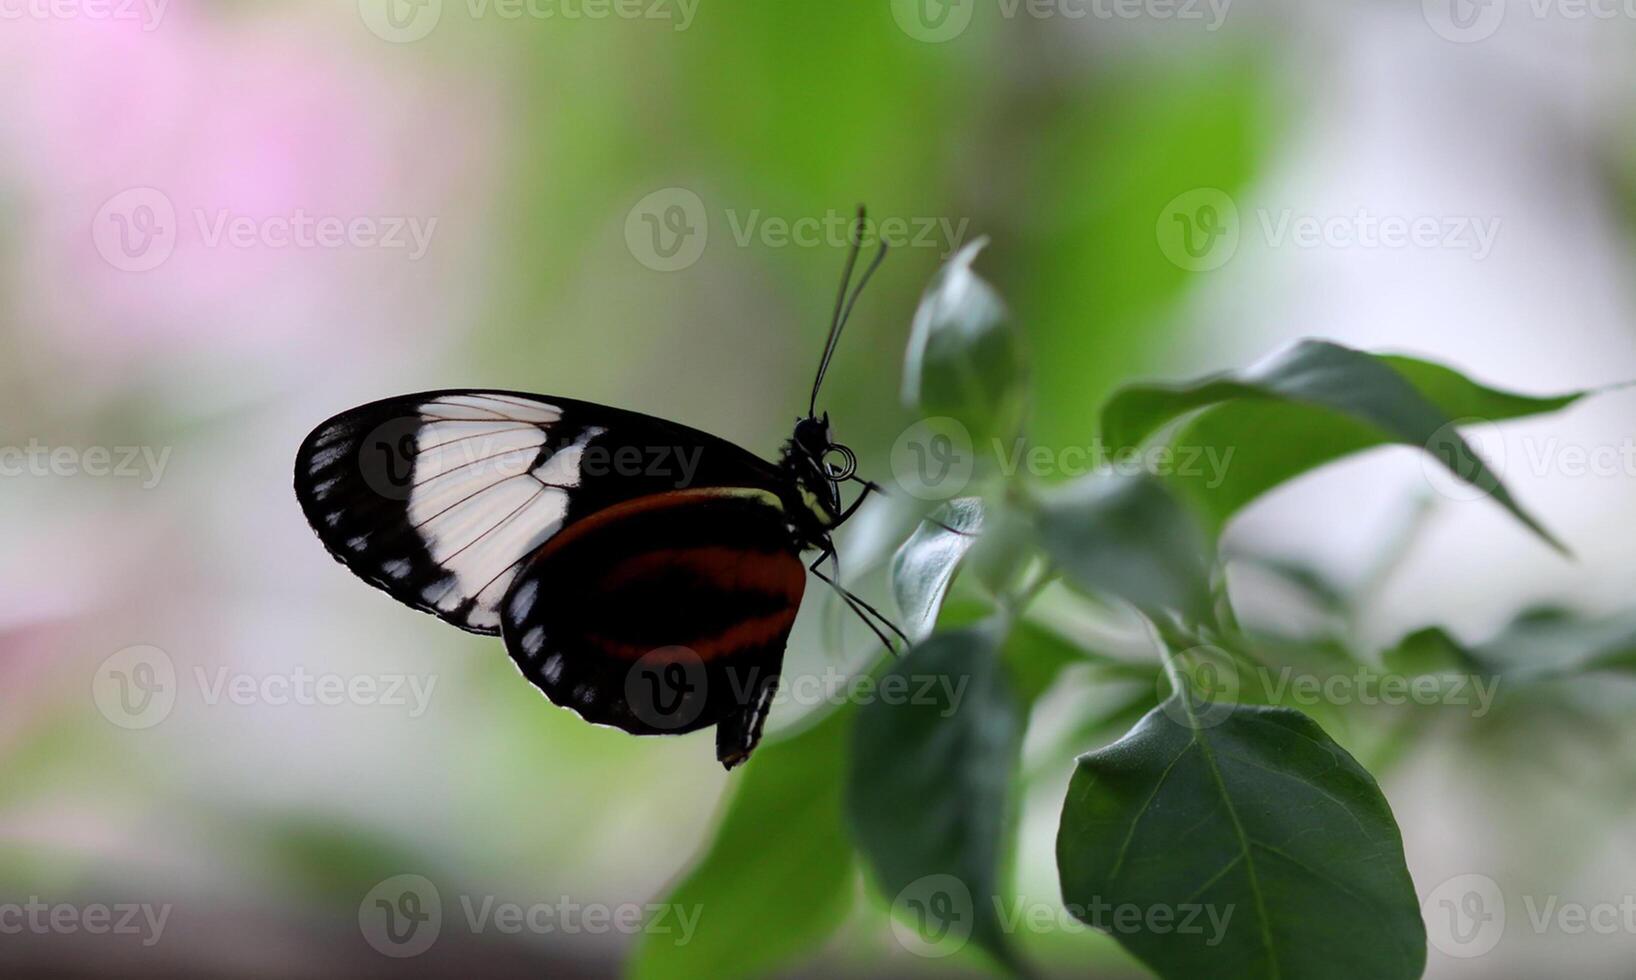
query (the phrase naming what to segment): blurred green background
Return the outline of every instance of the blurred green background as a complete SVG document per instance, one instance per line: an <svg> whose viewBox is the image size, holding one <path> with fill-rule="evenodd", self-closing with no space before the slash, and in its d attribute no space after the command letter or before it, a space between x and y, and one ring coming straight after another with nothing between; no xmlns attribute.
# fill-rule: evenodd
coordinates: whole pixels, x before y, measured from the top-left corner
<svg viewBox="0 0 1636 980"><path fill-rule="evenodd" d="M1636 378L1628 273L1633 21L1513 4L1490 33L1456 27L1436 1L1016 4L993 0L796 4L766 0L226 2L183 0L107 8L76 0L0 20L0 446L16 449L0 497L0 903L136 903L171 908L160 942L60 928L0 933L0 965L61 973L345 976L473 970L562 977L619 974L634 942L628 932L468 929L460 897L529 904L658 902L707 840L727 785L706 736L643 740L585 725L520 681L496 641L463 635L410 613L335 567L305 526L289 486L294 447L314 424L354 403L426 387L491 386L541 391L663 414L771 456L804 406L844 250L837 230L859 201L906 231L854 316L820 406L878 479L910 417L897 401L902 354L917 295L962 240L991 238L978 267L1011 303L1034 364L1033 439L1051 447L1090 445L1097 405L1120 380L1234 366L1301 334L1435 356L1509 389L1542 392ZM1354 629L1365 646L1433 621L1478 638L1530 601L1604 610L1626 603L1636 571L1632 483L1535 465L1513 439L1545 432L1588 446L1625 439L1630 400L1617 396L1513 431L1507 482L1577 551L1577 563L1555 557L1483 502L1438 498L1407 451L1344 463L1254 506L1228 534L1233 548L1289 556L1371 589ZM1585 705L1437 739L1384 776L1422 893L1456 873L1484 872L1531 894L1594 904L1636 892L1628 693L1614 686ZM1522 925L1507 934L1503 963L1431 955L1433 976L1627 976L1636 934L1572 935ZM927 975L983 965L923 959L896 941L881 900L861 881L842 930L791 968L808 975ZM360 903L397 874L424 875L442 894L444 928L424 955L390 960L360 935ZM1050 843L1067 767L1047 753L1021 819L1018 886L1031 902L1056 902ZM1497 227L1491 250L1457 240L1394 246L1280 235L1282 218L1357 230L1363 214ZM279 703L267 690L301 674L430 682L425 704ZM1202 188L1233 202L1231 247L1202 263L1176 260L1173 202ZM1023 943L1046 971L1140 976L1112 942L1083 930L1046 928ZM170 666L173 704L127 728L108 686L156 647ZM790 656L792 673L857 664L867 637L828 632L813 588ZM1368 575L1409 500L1436 498L1426 531L1383 583ZM1243 601L1255 616L1282 622L1289 604L1250 583ZM747 856L788 846L775 823L738 839ZM212 685L243 677L259 692L238 702ZM775 735L805 722L793 711L772 718Z"/></svg>

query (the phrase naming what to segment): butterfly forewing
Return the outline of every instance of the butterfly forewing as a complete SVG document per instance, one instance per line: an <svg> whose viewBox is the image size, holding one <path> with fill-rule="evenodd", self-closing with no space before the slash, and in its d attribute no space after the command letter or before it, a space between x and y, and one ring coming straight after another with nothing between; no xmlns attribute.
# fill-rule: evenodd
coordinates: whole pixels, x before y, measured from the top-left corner
<svg viewBox="0 0 1636 980"><path fill-rule="evenodd" d="M776 468L736 446L697 430L639 414L576 401L494 390L428 392L387 399L344 412L317 427L303 443L296 458L295 489L309 522L332 554L362 578L404 602L469 631L492 634L500 629L499 606L526 561L563 529L614 504L655 494L711 486L776 492L781 484Z"/></svg>

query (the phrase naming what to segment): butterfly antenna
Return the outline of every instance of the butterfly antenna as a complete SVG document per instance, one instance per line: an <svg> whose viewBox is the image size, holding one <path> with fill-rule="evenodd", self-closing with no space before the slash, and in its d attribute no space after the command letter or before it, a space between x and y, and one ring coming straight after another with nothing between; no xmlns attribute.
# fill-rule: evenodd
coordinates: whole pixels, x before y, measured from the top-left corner
<svg viewBox="0 0 1636 980"><path fill-rule="evenodd" d="M888 250L887 244L882 240L874 257L866 268L857 285L847 302L844 310L841 315L839 332L849 320L854 305L876 271L883 262Z"/></svg>
<svg viewBox="0 0 1636 980"><path fill-rule="evenodd" d="M841 281L832 315L830 328L809 401L808 417L815 416L817 397L843 328L859 295L883 260L887 249L884 242L862 276L856 289L851 289L851 280L861 248L866 224L866 210L860 205L853 227L853 233Z"/></svg>

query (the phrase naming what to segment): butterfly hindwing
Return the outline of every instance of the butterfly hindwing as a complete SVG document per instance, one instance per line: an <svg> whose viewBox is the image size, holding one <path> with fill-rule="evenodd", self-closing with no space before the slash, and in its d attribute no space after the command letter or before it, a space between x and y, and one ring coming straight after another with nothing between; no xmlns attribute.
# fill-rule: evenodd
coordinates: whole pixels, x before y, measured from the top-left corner
<svg viewBox="0 0 1636 980"><path fill-rule="evenodd" d="M565 527L620 502L666 492L704 487L742 487L776 492L782 478L770 463L707 433L640 414L577 401L495 390L452 390L399 396L348 410L318 426L303 443L296 458L295 489L308 520L331 554L361 577L405 603L474 633L500 632L499 606L526 561Z"/></svg>
<svg viewBox="0 0 1636 980"><path fill-rule="evenodd" d="M777 684L785 647L802 597L806 573L776 497L762 491L698 489L666 492L619 503L577 523L546 543L517 576L501 605L501 635L518 668L556 703L573 709L586 719L637 734L674 734L718 724L718 756L730 769L754 748Z"/></svg>

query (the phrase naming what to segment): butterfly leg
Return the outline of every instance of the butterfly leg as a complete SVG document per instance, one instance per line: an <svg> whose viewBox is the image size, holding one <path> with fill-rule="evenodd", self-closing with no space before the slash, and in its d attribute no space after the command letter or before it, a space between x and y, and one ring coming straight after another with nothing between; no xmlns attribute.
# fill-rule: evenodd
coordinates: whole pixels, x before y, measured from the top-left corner
<svg viewBox="0 0 1636 980"><path fill-rule="evenodd" d="M839 558L832 547L826 547L808 569L838 593L853 612L859 616L888 650L896 653L897 649L886 634L876 625L877 621L902 640L906 647L910 644L909 638L890 620L868 603L839 583ZM832 578L819 569L825 560L831 560L837 575Z"/></svg>
<svg viewBox="0 0 1636 980"><path fill-rule="evenodd" d="M877 484L851 475L848 480L862 484L864 488L857 498L840 513L830 525L831 529L839 527L853 515L862 505L872 491L884 494L884 489Z"/></svg>
<svg viewBox="0 0 1636 980"><path fill-rule="evenodd" d="M852 476L847 479L860 484L865 488L863 492L836 522L837 526L854 512L871 491L885 496L888 492L883 486L872 481L856 476ZM928 523L955 534L966 537L973 537L978 536L971 532L956 528L929 515L922 519Z"/></svg>

